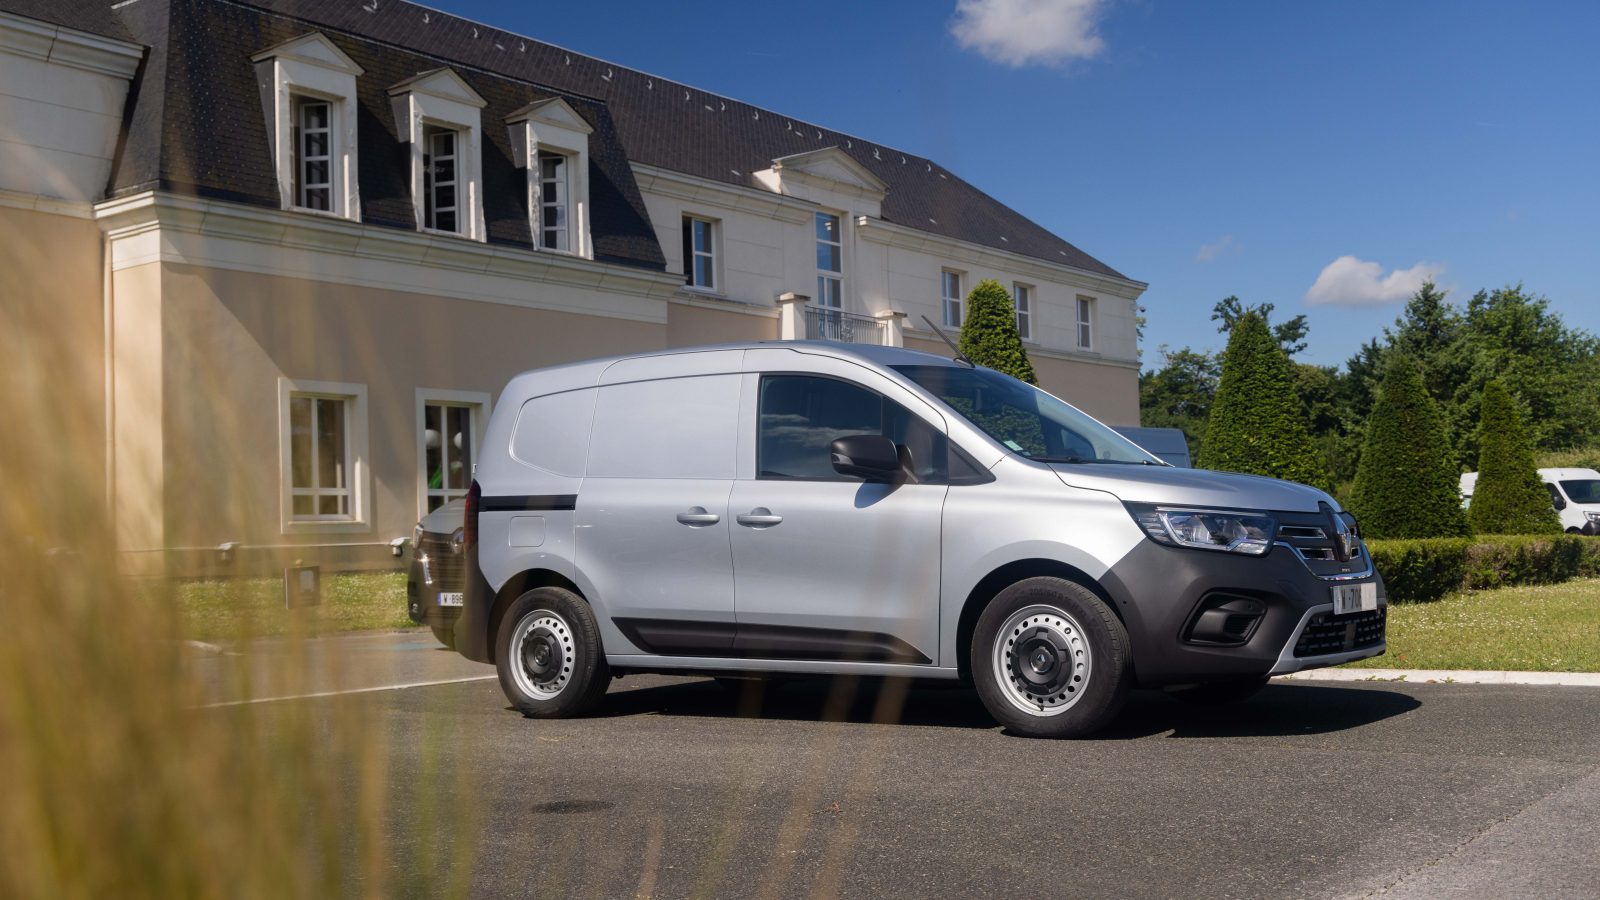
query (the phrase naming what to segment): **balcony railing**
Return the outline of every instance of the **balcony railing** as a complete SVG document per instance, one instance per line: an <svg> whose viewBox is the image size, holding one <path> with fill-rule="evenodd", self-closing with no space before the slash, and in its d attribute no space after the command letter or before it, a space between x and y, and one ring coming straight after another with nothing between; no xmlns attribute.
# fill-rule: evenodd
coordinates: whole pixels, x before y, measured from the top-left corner
<svg viewBox="0 0 1600 900"><path fill-rule="evenodd" d="M809 307L805 309L806 335L811 339L877 345L884 345L884 324L875 318L828 307Z"/></svg>

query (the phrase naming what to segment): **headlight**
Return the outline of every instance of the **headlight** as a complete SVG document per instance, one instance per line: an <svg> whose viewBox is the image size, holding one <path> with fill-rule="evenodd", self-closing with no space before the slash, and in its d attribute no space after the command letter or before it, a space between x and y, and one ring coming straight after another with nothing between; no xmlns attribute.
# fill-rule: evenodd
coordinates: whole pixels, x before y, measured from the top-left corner
<svg viewBox="0 0 1600 900"><path fill-rule="evenodd" d="M1586 511L1587 519L1591 522L1600 522L1600 512Z"/></svg>
<svg viewBox="0 0 1600 900"><path fill-rule="evenodd" d="M1225 511L1129 506L1135 519L1152 540L1167 545L1240 553L1260 557L1270 550L1276 530L1276 521L1264 512Z"/></svg>

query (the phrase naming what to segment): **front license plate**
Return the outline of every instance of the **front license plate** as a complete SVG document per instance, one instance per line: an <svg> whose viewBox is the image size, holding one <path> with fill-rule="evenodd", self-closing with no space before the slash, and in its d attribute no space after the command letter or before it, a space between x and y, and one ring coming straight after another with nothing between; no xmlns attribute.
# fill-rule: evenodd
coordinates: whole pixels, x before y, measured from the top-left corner
<svg viewBox="0 0 1600 900"><path fill-rule="evenodd" d="M440 592L438 595L438 605L442 607L462 607L464 592Z"/></svg>
<svg viewBox="0 0 1600 900"><path fill-rule="evenodd" d="M1330 587L1334 607L1333 614L1338 615L1377 610L1377 584L1372 582L1352 585L1339 585Z"/></svg>

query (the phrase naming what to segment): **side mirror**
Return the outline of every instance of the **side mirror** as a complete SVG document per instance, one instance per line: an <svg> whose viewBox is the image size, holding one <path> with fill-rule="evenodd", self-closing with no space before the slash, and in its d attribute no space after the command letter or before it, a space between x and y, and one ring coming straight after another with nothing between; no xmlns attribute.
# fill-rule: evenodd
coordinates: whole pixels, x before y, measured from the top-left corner
<svg viewBox="0 0 1600 900"><path fill-rule="evenodd" d="M831 442L830 451L833 468L841 474L859 477L869 482L885 483L894 481L901 471L898 449L893 441L880 435L863 435L844 436Z"/></svg>
<svg viewBox="0 0 1600 900"><path fill-rule="evenodd" d="M1565 498L1557 494L1553 499L1555 509L1559 511L1565 510L1568 504Z"/></svg>

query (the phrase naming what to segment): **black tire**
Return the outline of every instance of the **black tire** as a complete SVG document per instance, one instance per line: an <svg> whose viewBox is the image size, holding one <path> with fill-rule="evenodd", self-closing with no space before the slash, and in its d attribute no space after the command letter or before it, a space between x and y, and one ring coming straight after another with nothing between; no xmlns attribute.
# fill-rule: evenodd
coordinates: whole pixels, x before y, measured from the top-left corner
<svg viewBox="0 0 1600 900"><path fill-rule="evenodd" d="M984 610L975 627L969 663L977 692L991 715L1010 732L1028 737L1069 738L1088 736L1106 725L1120 712L1131 687L1132 657L1125 628L1109 607L1090 590L1069 580L1052 577L1031 577L1003 589ZM1022 673L1037 658L1044 669L1027 676Z"/></svg>
<svg viewBox="0 0 1600 900"><path fill-rule="evenodd" d="M563 718L580 716L596 707L606 693L611 676L603 651L597 623L589 605L575 593L558 587L540 587L522 595L508 607L497 632L496 665L501 687L513 707L529 718Z"/></svg>
<svg viewBox="0 0 1600 900"><path fill-rule="evenodd" d="M1170 687L1165 692L1172 698L1183 702L1201 706L1220 706L1243 702L1258 693L1270 680L1266 675L1245 678Z"/></svg>
<svg viewBox="0 0 1600 900"><path fill-rule="evenodd" d="M454 637L453 626L435 625L430 626L432 633L436 639L448 649L454 650Z"/></svg>

